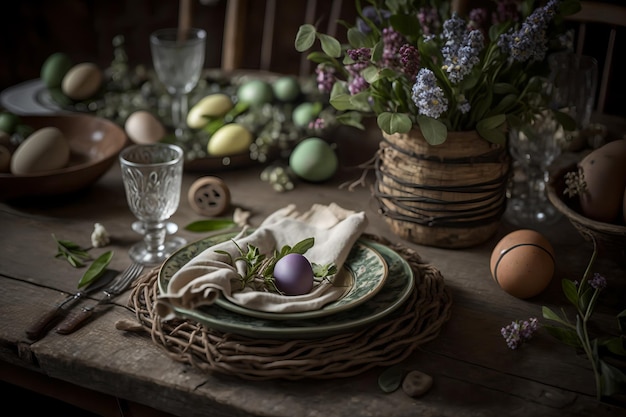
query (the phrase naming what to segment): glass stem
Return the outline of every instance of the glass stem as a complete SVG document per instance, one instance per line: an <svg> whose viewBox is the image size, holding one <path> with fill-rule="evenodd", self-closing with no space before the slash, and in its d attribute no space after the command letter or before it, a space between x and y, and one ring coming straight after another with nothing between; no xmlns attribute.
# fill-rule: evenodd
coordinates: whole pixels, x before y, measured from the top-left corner
<svg viewBox="0 0 626 417"><path fill-rule="evenodd" d="M146 245L148 253L155 253L163 252L165 248L164 244L166 235L166 227L165 223L161 222L147 222L144 224L145 230L144 241Z"/></svg>
<svg viewBox="0 0 626 417"><path fill-rule="evenodd" d="M172 124L175 130L175 134L177 138L181 139L183 137L184 129L186 123L185 119L188 111L188 97L186 93L178 92L173 95L172 100Z"/></svg>

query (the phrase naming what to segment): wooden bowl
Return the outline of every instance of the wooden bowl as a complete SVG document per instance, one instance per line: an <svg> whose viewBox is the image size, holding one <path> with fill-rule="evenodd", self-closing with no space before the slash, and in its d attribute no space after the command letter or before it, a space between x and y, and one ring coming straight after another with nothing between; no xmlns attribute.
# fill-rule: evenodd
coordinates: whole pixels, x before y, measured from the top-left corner
<svg viewBox="0 0 626 417"><path fill-rule="evenodd" d="M103 118L85 114L67 114L31 116L20 116L22 123L31 126L36 129L53 126L58 128L63 132L69 143L71 156L69 164L64 168L36 174L19 176L7 173L0 174L0 199L4 200L25 197L65 194L83 189L98 180L112 165L121 149L126 145L127 137L122 128L113 122Z"/></svg>
<svg viewBox="0 0 626 417"><path fill-rule="evenodd" d="M547 190L548 198L558 211L563 214L586 240L591 242L595 239L600 248L617 254L618 258L626 254L626 225L601 222L590 219L581 214L580 205L576 196L570 198L562 192L566 189L565 180L565 173L578 171L575 163L564 168L551 178Z"/></svg>

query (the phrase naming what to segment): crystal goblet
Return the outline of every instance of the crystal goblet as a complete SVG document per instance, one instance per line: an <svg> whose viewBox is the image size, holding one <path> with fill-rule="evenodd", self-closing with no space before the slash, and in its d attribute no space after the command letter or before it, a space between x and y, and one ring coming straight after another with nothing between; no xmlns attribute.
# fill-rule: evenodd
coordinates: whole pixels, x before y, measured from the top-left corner
<svg viewBox="0 0 626 417"><path fill-rule="evenodd" d="M161 143L146 145L133 145L123 150L119 157L127 200L130 209L142 224L141 230L145 233L143 240L132 246L129 252L131 259L146 265L161 263L182 245L186 243L183 238L171 236L167 236L167 221L177 210L180 198L183 168L183 151L179 146Z"/></svg>
<svg viewBox="0 0 626 417"><path fill-rule="evenodd" d="M177 28L165 28L153 32L150 36L150 41L153 64L158 78L172 97L171 108L172 124L179 139L184 139L188 106L188 93L194 89L200 79L205 58L207 32L203 29L191 28L184 30Z"/></svg>

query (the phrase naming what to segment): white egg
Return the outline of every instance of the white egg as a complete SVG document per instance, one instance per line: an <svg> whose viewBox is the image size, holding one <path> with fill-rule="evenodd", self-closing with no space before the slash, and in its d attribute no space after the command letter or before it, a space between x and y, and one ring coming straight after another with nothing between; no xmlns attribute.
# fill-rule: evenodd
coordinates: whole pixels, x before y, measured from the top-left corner
<svg viewBox="0 0 626 417"><path fill-rule="evenodd" d="M127 119L124 126L127 135L134 143L141 144L149 144L158 142L165 136L166 131L162 123L150 112L143 110L138 110L131 114Z"/></svg>

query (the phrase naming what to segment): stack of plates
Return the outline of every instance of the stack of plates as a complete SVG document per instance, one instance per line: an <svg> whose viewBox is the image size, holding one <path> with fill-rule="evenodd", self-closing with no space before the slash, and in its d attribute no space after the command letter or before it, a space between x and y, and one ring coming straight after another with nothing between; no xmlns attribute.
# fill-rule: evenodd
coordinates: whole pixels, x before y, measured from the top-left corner
<svg viewBox="0 0 626 417"><path fill-rule="evenodd" d="M196 321L212 329L257 338L263 337L284 339L315 338L356 331L394 312L408 299L415 285L415 278L409 264L398 253L386 246L365 238L360 238L352 248L342 270L335 276L335 284L345 286L346 290L339 299L313 311L285 313L275 313L249 309L231 302L225 298L219 298L214 305L195 310L175 308L176 313L179 317ZM160 269L158 278L159 292L164 293L170 280L176 272L192 259L208 248L236 236L238 232L225 232L210 236L181 248L166 261Z"/></svg>

